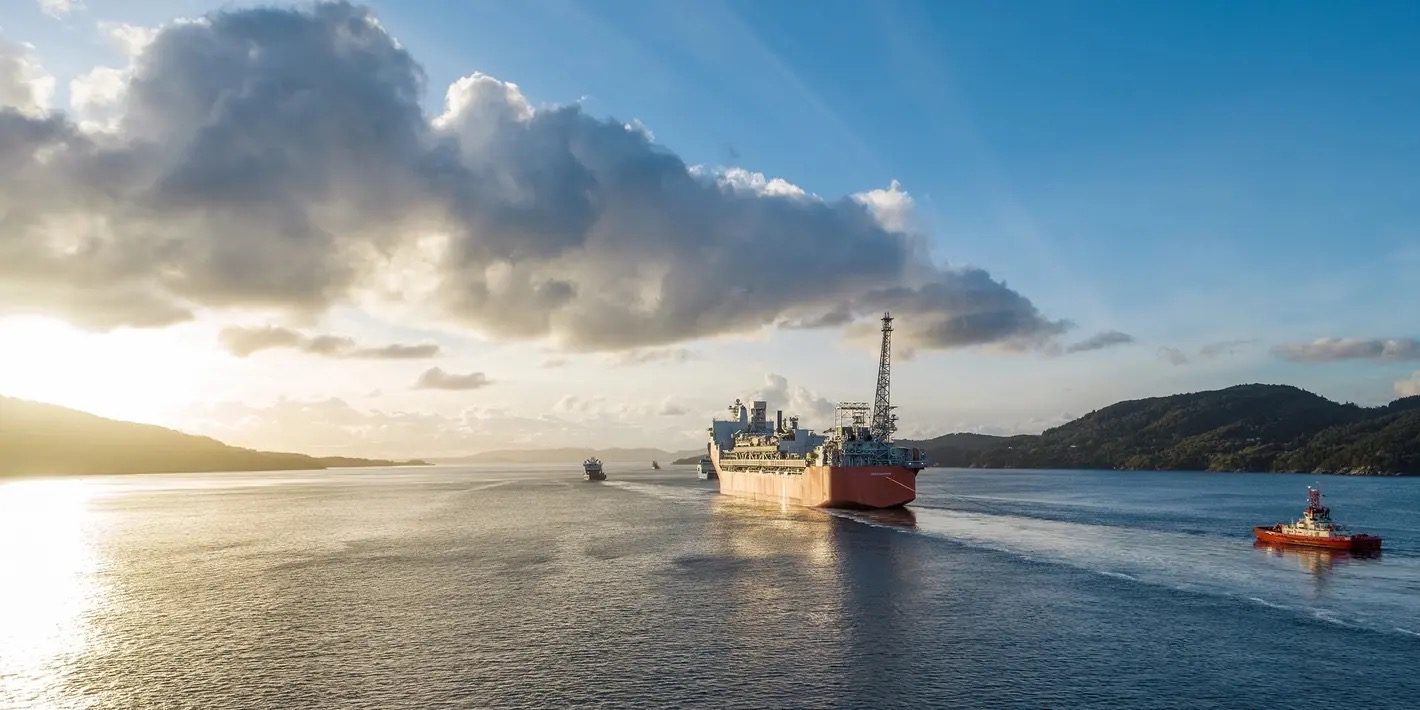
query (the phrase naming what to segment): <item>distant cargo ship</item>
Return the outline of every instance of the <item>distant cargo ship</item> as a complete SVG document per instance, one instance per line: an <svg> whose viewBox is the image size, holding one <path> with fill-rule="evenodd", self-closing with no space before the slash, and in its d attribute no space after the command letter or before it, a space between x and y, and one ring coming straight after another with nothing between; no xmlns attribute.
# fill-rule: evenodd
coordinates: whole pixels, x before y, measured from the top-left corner
<svg viewBox="0 0 1420 710"><path fill-rule="evenodd" d="M1301 518L1289 523L1280 523L1268 526L1253 527L1253 533L1259 542L1298 545L1350 551L1376 551L1381 548L1382 538L1362 533L1351 534L1342 526L1331 520L1329 508L1322 504L1320 490L1308 486L1308 505Z"/></svg>
<svg viewBox="0 0 1420 710"><path fill-rule="evenodd" d="M773 423L767 419L767 402L755 400L748 408L738 399L729 408L729 419L713 421L709 431L708 458L719 480L720 493L772 502L817 507L860 508L889 508L902 506L915 499L916 476L925 465L923 450L893 446L891 436L897 427L889 396L892 316L883 315L878 380L874 404L841 402L836 409L836 423L825 435L800 427L798 417L777 412Z"/></svg>
<svg viewBox="0 0 1420 710"><path fill-rule="evenodd" d="M585 460L583 465L584 469L584 479L588 481L602 481L606 480L606 476L603 470L602 462L596 457L592 457Z"/></svg>

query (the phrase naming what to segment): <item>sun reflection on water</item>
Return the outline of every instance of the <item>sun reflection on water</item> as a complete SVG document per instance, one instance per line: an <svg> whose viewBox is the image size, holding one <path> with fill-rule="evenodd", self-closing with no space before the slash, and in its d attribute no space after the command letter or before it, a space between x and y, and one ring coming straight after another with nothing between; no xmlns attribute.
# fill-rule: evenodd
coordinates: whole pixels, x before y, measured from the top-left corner
<svg viewBox="0 0 1420 710"><path fill-rule="evenodd" d="M65 667L81 656L88 644L87 613L98 605L102 591L96 577L97 558L94 548L94 521L89 506L98 489L93 483L71 480L27 480L0 483L0 576L0 707L47 707L75 705L72 698L62 703L56 692Z"/></svg>

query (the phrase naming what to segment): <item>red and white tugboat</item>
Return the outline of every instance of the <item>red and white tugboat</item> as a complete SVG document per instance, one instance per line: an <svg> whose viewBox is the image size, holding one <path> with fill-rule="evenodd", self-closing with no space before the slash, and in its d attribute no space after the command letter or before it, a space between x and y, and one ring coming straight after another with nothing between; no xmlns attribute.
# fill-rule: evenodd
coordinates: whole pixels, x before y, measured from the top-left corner
<svg viewBox="0 0 1420 710"><path fill-rule="evenodd" d="M1283 523L1252 528L1256 539L1260 542L1299 545L1349 551L1377 551L1381 548L1382 538L1362 533L1351 534L1347 529L1331 520L1329 508L1322 504L1320 490L1308 486L1308 505L1300 518L1291 523Z"/></svg>

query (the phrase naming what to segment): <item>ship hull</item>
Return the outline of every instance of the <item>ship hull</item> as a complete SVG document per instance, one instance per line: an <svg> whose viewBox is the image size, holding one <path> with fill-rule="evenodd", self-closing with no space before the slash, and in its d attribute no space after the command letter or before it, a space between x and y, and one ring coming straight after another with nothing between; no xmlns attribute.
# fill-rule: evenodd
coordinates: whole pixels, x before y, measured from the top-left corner
<svg viewBox="0 0 1420 710"><path fill-rule="evenodd" d="M1275 527L1253 527L1254 537L1259 541L1268 543L1294 545L1338 550L1359 551L1374 551L1380 549L1382 540L1377 537L1366 535L1359 535L1324 537L1292 535L1282 532Z"/></svg>
<svg viewBox="0 0 1420 710"><path fill-rule="evenodd" d="M721 494L768 502L813 507L871 509L900 507L914 500L917 470L903 466L807 466L799 473L774 473L729 469L716 460L715 465Z"/></svg>

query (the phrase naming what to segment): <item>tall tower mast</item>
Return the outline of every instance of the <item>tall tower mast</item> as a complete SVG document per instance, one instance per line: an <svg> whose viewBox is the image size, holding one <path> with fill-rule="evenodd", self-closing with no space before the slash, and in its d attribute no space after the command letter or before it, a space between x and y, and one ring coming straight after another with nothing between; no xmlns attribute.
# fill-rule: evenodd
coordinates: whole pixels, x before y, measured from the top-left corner
<svg viewBox="0 0 1420 710"><path fill-rule="evenodd" d="M882 335L879 367L870 429L875 439L888 442L896 428L896 418L892 413L893 408L890 403L890 370L892 319L890 313L885 313L882 319Z"/></svg>

